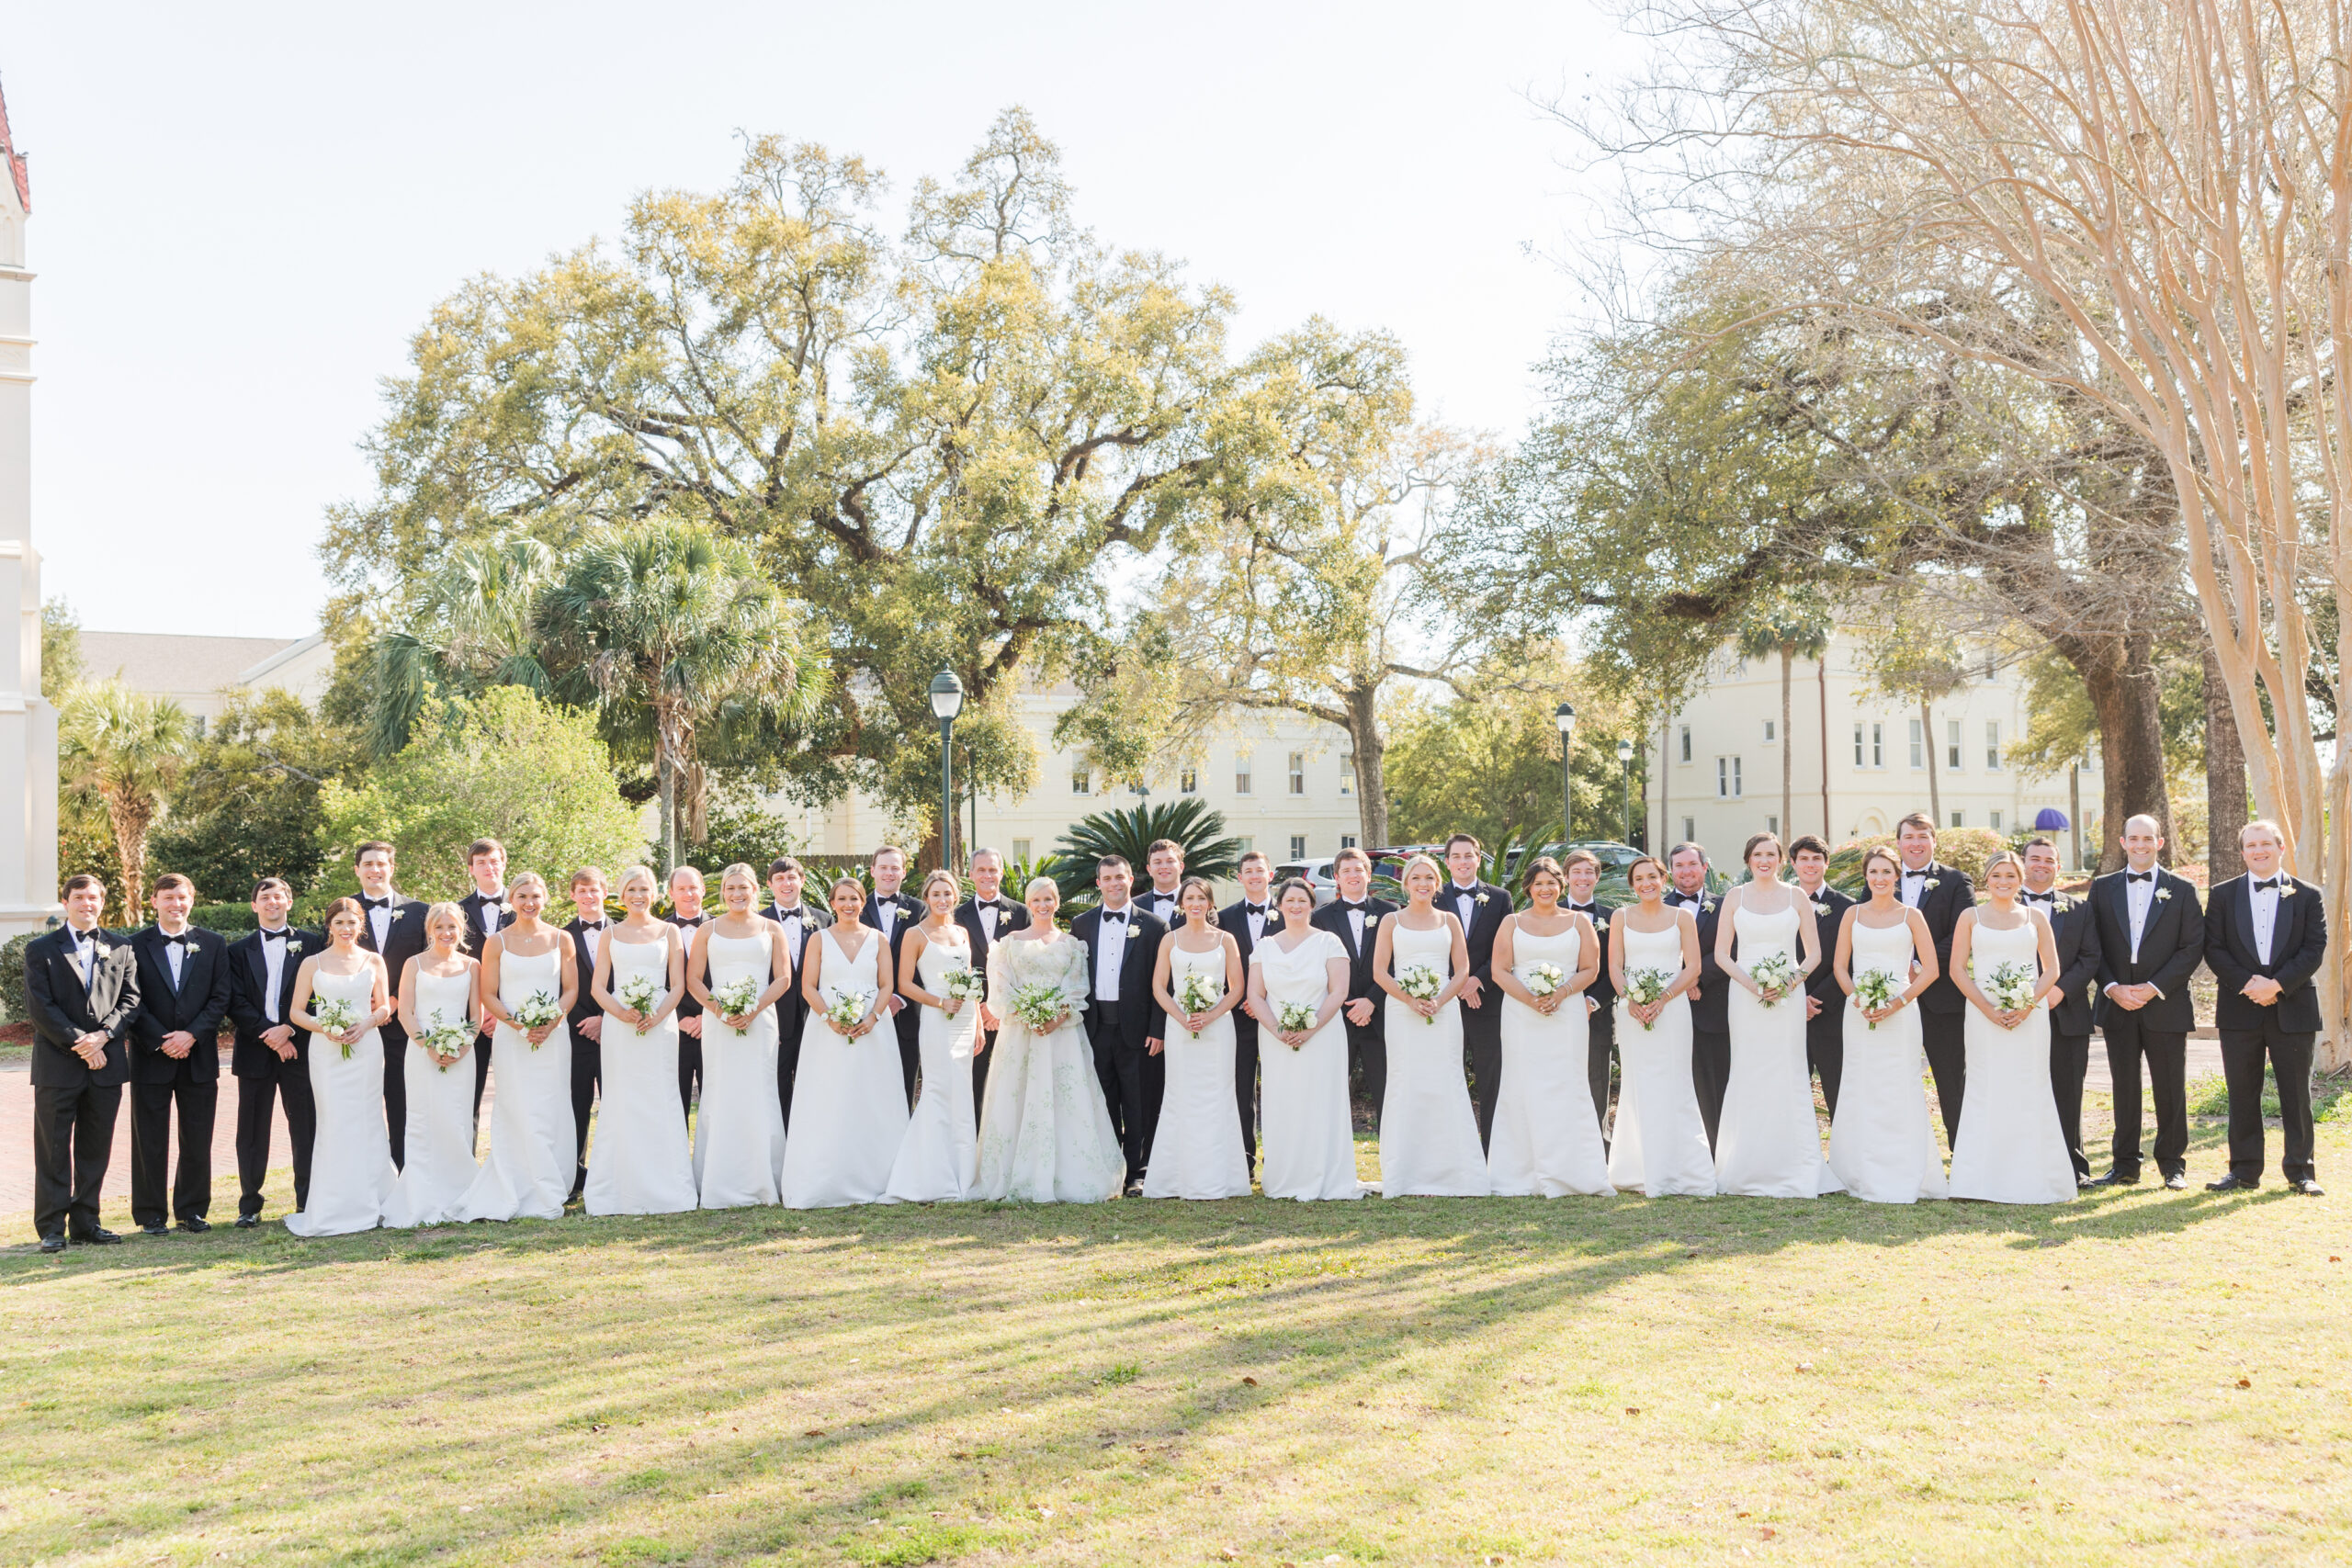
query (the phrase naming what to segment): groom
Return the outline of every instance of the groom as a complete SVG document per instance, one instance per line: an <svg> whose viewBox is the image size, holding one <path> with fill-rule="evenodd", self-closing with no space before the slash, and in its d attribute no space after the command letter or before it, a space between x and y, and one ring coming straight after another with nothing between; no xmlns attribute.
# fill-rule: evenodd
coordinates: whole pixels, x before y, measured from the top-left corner
<svg viewBox="0 0 2352 1568"><path fill-rule="evenodd" d="M355 869L360 886L364 919L359 946L384 958L389 989L396 1001L406 963L426 950L425 903L398 895L393 888L395 851L390 843L379 840L359 843L355 852ZM383 1061L383 1097L392 1160L397 1168L404 1164L405 1093L405 1051L409 1039L396 1012L379 1027Z"/></svg>
<svg viewBox="0 0 2352 1568"><path fill-rule="evenodd" d="M2093 881L2089 899L2098 926L2100 993L2093 1018L2103 1032L2114 1087L2113 1164L2098 1186L2136 1184L2141 1177L2142 1065L2144 1058L2158 1122L2154 1155L2167 1189L2185 1190L2188 1129L2186 1096L2186 1040L2195 1022L2189 980L2206 955L2206 925L2194 885L2156 864L2165 842L2154 818L2137 814L2126 821L2120 839L2128 867Z"/></svg>
<svg viewBox="0 0 2352 1568"><path fill-rule="evenodd" d="M1092 997L1086 1021L1099 1078L1125 1156L1127 1191L1139 1193L1159 1112L1164 1077L1159 1057L1167 1025L1151 990L1159 950L1168 927L1136 906L1130 897L1133 871L1122 856L1111 855L1098 862L1097 886L1102 904L1076 918L1071 933L1087 946Z"/></svg>

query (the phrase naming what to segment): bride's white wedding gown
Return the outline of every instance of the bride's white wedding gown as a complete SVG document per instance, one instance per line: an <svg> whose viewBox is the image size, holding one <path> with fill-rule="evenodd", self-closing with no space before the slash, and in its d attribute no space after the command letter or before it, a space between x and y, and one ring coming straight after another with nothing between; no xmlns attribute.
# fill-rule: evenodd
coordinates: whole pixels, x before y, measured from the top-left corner
<svg viewBox="0 0 2352 1568"><path fill-rule="evenodd" d="M571 1038L568 1021L560 1018L543 1043L534 1050L525 1032L503 1021L495 1027L491 1071L493 1094L490 1153L451 1217L461 1220L555 1219L560 1216L577 1168L577 1147L571 1098ZM543 954L526 956L508 952L501 955L500 1003L510 1013L538 993L560 998L560 954L553 949Z"/></svg>
<svg viewBox="0 0 2352 1568"><path fill-rule="evenodd" d="M1646 1029L1633 1018L1622 994L1616 1005L1615 1037L1621 1063L1620 1098L1607 1161L1611 1185L1654 1197L1675 1195L1709 1196L1715 1192L1715 1173L1691 1073L1693 1031L1687 992L1667 1004L1652 1027ZM1622 913L1618 919L1624 937L1624 966L1628 980L1644 969L1657 969L1671 976L1683 969L1683 953L1679 921L1657 931L1637 931Z"/></svg>
<svg viewBox="0 0 2352 1568"><path fill-rule="evenodd" d="M1809 1198L1838 1190L1838 1183L1824 1160L1806 1053L1805 997L1800 985L1770 1007L1726 976L1731 1061L1716 1144L1716 1184L1720 1194L1774 1198ZM1800 959L1800 918L1792 897L1788 908L1770 913L1735 908L1736 962L1747 968L1778 952L1794 964Z"/></svg>
<svg viewBox="0 0 2352 1568"><path fill-rule="evenodd" d="M782 1202L791 1208L831 1207L880 1201L888 1191L896 1158L908 1133L910 1113L893 1021L886 1014L869 1032L854 1040L834 1032L820 1010L812 1010L805 1025L794 1089L795 1126L786 1141L781 1181ZM828 1007L844 996L876 997L879 990L879 956L888 939L877 931L869 932L854 957L843 952L835 925L816 933L822 945L819 989ZM775 1106L775 1073L771 1058L769 1104Z"/></svg>
<svg viewBox="0 0 2352 1568"><path fill-rule="evenodd" d="M339 1044L324 1032L312 1032L305 1054L316 1119L311 1179L305 1208L284 1219L288 1233L306 1237L341 1235L373 1229L379 1224L395 1177L382 1099L382 1044L379 1031L371 1027L358 1039L346 1060ZM357 1018L367 1016L374 992L373 966L349 976L313 971L312 1012L322 999L348 1001Z"/></svg>
<svg viewBox="0 0 2352 1568"><path fill-rule="evenodd" d="M1125 1158L1106 1108L1083 1024L1091 984L1086 945L1062 933L1046 941L1010 937L992 947L989 966L989 1007L1001 1021L979 1117L978 1196L1034 1201L1105 1201L1119 1195L1125 1182ZM1064 1024L1040 1036L1012 1009L1018 989L1032 985L1055 987L1070 1010Z"/></svg>
<svg viewBox="0 0 2352 1568"><path fill-rule="evenodd" d="M2076 1179L2057 1113L2050 1078L2050 1021L2046 1004L2040 1004L2013 1030L2004 1030L1972 1005L1964 1016L1966 1089L1951 1160L1950 1196L2006 1203L2069 1202L2078 1195ZM1994 931L1979 916L1971 943L1974 979L1981 989L2000 963L2016 963L2038 977L2039 926L2030 917L2010 931Z"/></svg>

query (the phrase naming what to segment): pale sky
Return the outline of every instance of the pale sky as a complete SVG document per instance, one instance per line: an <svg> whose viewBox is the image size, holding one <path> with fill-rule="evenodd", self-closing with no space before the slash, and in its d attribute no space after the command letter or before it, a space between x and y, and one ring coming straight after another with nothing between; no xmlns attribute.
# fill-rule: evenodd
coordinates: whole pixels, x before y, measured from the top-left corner
<svg viewBox="0 0 2352 1568"><path fill-rule="evenodd" d="M1580 301L1555 258L1584 212L1565 136L1528 104L1630 52L1590 0L1557 4L829 5L473 4L41 6L17 7L0 43L0 84L33 186L34 531L48 595L66 597L87 626L294 637L313 629L324 588L313 550L325 507L371 488L356 443L379 416L379 378L403 369L407 339L435 302L472 273L517 274L620 223L630 196L650 186L719 187L737 163L739 127L863 152L889 175L895 200L922 174L950 175L1004 106L1024 104L1062 149L1082 221L1114 245L1160 249L1239 293L1245 342L1321 313L1351 328L1386 326L1408 345L1425 412L1510 434L1533 407L1532 365Z"/></svg>

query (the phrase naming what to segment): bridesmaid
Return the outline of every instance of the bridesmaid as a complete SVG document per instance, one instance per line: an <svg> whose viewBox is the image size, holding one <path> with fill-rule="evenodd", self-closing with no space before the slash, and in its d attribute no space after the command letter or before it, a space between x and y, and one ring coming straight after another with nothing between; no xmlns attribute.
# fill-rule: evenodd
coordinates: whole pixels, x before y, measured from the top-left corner
<svg viewBox="0 0 2352 1568"><path fill-rule="evenodd" d="M583 1194L584 1208L590 1215L666 1213L695 1209L697 1199L684 1107L673 1093L680 1047L676 1010L684 996L685 942L681 929L651 914L658 886L650 868L638 864L622 873L618 892L626 915L600 942L591 981L591 996L605 1018L600 1037L602 1098ZM649 982L656 994L650 1009L639 1010L620 996L633 981Z"/></svg>
<svg viewBox="0 0 2352 1568"><path fill-rule="evenodd" d="M513 917L486 942L479 985L484 1011L494 1022L491 1145L489 1156L453 1215L461 1220L560 1217L577 1168L577 1145L571 1093L571 1038L566 1020L580 985L571 935L541 919L548 898L547 884L536 872L514 877L507 891ZM540 998L551 1004L554 1021L526 1028L515 1021L515 1010Z"/></svg>
<svg viewBox="0 0 2352 1568"><path fill-rule="evenodd" d="M1600 951L1588 916L1558 908L1566 879L1557 862L1544 855L1534 860L1522 881L1531 907L1505 918L1496 935L1491 975L1504 995L1500 1021L1501 1069L1488 1163L1491 1191L1498 1196L1604 1195L1611 1190L1599 1122L1582 1113L1589 1104L1589 1021L1583 995L1599 973ZM1555 987L1539 997L1530 983L1544 964L1559 971Z"/></svg>
<svg viewBox="0 0 2352 1568"><path fill-rule="evenodd" d="M1621 1089L1607 1166L1612 1186L1654 1197L1713 1195L1716 1177L1692 1076L1692 1025L1689 995L1700 978L1702 959L1695 919L1689 908L1664 905L1668 872L1657 858L1644 855L1628 865L1629 884L1638 901L1611 920L1610 965L1618 998L1615 1032L1621 1065ZM1626 994L1634 978L1653 972L1667 977L1657 1000L1638 1004Z"/></svg>
<svg viewBox="0 0 2352 1568"><path fill-rule="evenodd" d="M1981 875L1987 901L1962 912L1952 936L1953 982L1971 1008L1963 1024L1968 1089L1951 1150L1950 1196L2008 1203L2069 1202L2078 1195L2075 1174L2051 1084L2049 998L2062 979L2053 933L2043 914L2020 901L2024 867L2017 854L2004 851L1989 858ZM2014 964L2030 979L2023 1006L2007 1010L1984 988L2004 964Z"/></svg>
<svg viewBox="0 0 2352 1568"><path fill-rule="evenodd" d="M1835 978L1850 999L1844 1010L1842 1071L1838 1111L1833 1120L1827 1163L1847 1191L1866 1201L1901 1203L1947 1197L1948 1186L1925 1095L1922 1032L1917 1010L1910 1005L1940 974L1932 938L1922 914L1898 901L1902 865L1891 851L1876 847L1866 853L1862 866L1869 899L1844 911L1835 957ZM1884 976L1890 995L1885 1006L1871 1009L1858 993L1858 978L1872 972Z"/></svg>
<svg viewBox="0 0 2352 1568"><path fill-rule="evenodd" d="M386 1205L384 1224L399 1228L442 1224L456 1218L455 1208L477 1176L471 1051L481 1021L478 961L461 950L467 934L463 909L453 902L433 904L424 918L429 948L406 961L399 987L399 1015L409 1042L402 1068L406 1097L406 1159ZM458 1057L446 1063L423 1043L426 1033L452 1024L463 1029L464 1040Z"/></svg>
<svg viewBox="0 0 2352 1568"><path fill-rule="evenodd" d="M783 1203L791 1208L815 1208L874 1202L884 1197L910 1119L895 1030L876 1030L888 1016L883 1003L892 994L895 967L888 940L881 931L860 923L866 896L862 881L843 876L829 891L835 923L804 944L802 989L808 1005L794 1094L795 1114L802 1125L788 1140L782 1180ZM827 1014L838 1003L853 1010L850 1022L837 1022Z"/></svg>
<svg viewBox="0 0 2352 1568"><path fill-rule="evenodd" d="M1259 1021L1262 1164L1260 1187L1267 1198L1354 1200L1363 1194L1356 1169L1345 1023L1339 1016L1347 999L1351 968L1348 952L1335 933L1310 926L1316 900L1309 884L1295 877L1282 884L1276 895L1283 925L1254 946L1249 966L1249 1010ZM1303 1030L1283 1031L1279 1010L1285 1004L1313 1009L1313 1021Z"/></svg>
<svg viewBox="0 0 2352 1568"><path fill-rule="evenodd" d="M1400 878L1408 901L1406 908L1378 923L1373 963L1374 982L1384 991L1387 1076L1379 1131L1384 1195L1486 1196L1490 1189L1486 1159L1466 1087L1459 992L1470 973L1466 944L1458 919L1433 905L1442 878L1436 862L1424 854L1407 861ZM1430 998L1414 998L1401 985L1406 975L1424 968L1438 977L1438 988Z"/></svg>
<svg viewBox="0 0 2352 1568"><path fill-rule="evenodd" d="M1725 1195L1811 1199L1838 1188L1824 1161L1806 1049L1805 980L1819 964L1821 949L1814 906L1781 880L1782 851L1776 834L1766 832L1750 837L1743 855L1751 879L1728 892L1722 902L1715 939L1715 959L1732 987L1727 1010L1731 1060L1716 1147L1717 1187ZM1794 968L1794 977L1767 985L1753 971L1775 955Z"/></svg>
<svg viewBox="0 0 2352 1568"><path fill-rule="evenodd" d="M922 1079L919 1096L888 1182L885 1201L926 1202L971 1198L977 1173L976 1100L971 1089L974 1057L979 1050L978 998L947 996L948 975L974 970L970 938L953 916L962 889L954 874L935 869L922 884L925 918L904 935L897 959L900 994L920 1010L918 1038Z"/></svg>
<svg viewBox="0 0 2352 1568"><path fill-rule="evenodd" d="M337 899L326 912L329 949L301 961L288 1016L289 1023L312 1034L307 1052L310 1087L315 1108L314 1150L307 1203L284 1220L289 1233L303 1236L336 1235L377 1227L395 1176L382 1107L382 1048L379 1027L392 1016L389 984L381 957L357 946L365 918L360 904L348 897ZM313 998L347 1003L356 1021L349 1029L330 1032L311 1010Z"/></svg>
<svg viewBox="0 0 2352 1568"><path fill-rule="evenodd" d="M1216 907L1209 883L1196 876L1183 879L1177 893L1182 923L1159 947L1152 986L1155 1001L1167 1014L1164 1096L1148 1161L1143 1197L1209 1200L1249 1196L1251 1190L1250 1166L1235 1111L1237 1049L1232 1010L1243 998L1243 975L1237 941L1216 924ZM1217 999L1197 1011L1184 1005L1180 994L1186 981L1193 977L1204 979Z"/></svg>
<svg viewBox="0 0 2352 1568"><path fill-rule="evenodd" d="M755 913L759 883L751 866L738 863L721 872L719 891L724 912L698 928L685 969L688 989L703 1008L702 1093L694 1133L693 1165L702 1209L775 1204L788 1155L781 1105L775 1088L778 1043L775 1005L792 983L792 966L782 925ZM754 996L741 1013L728 1013L714 993L748 980Z"/></svg>

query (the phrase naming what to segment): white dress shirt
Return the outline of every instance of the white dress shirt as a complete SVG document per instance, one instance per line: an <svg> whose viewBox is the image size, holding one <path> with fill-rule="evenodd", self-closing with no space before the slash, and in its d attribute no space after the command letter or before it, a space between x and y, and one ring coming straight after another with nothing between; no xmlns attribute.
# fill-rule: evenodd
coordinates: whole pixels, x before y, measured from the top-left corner
<svg viewBox="0 0 2352 1568"><path fill-rule="evenodd" d="M1118 911L1104 910L1102 915L1095 945L1094 997L1097 1001L1115 1003L1119 998L1119 983L1133 908L1132 904Z"/></svg>
<svg viewBox="0 0 2352 1568"><path fill-rule="evenodd" d="M1467 886L1457 883L1452 885L1450 889L1459 919L1466 931L1473 920L1477 889L1475 884Z"/></svg>
<svg viewBox="0 0 2352 1568"><path fill-rule="evenodd" d="M2127 880L2126 886L2130 934L2132 948L2131 958L2135 964L2139 959L2139 951L2153 903L2156 885L2152 873L2148 880Z"/></svg>
<svg viewBox="0 0 2352 1568"><path fill-rule="evenodd" d="M2274 937L2279 903L2278 887L2255 887L2250 878L2251 913L2258 960L2265 964L2272 963Z"/></svg>
<svg viewBox="0 0 2352 1568"><path fill-rule="evenodd" d="M1172 929L1182 922L1179 910L1177 892L1162 892L1155 887L1145 896L1145 905L1155 916Z"/></svg>
<svg viewBox="0 0 2352 1568"><path fill-rule="evenodd" d="M880 923L880 928L886 938L893 936L895 922L899 912L895 901L877 898L877 918Z"/></svg>
<svg viewBox="0 0 2352 1568"><path fill-rule="evenodd" d="M1899 901L1910 908L1917 908L1923 897L1928 874L1926 868L1916 871L1905 869L1900 874Z"/></svg>
<svg viewBox="0 0 2352 1568"><path fill-rule="evenodd" d="M75 931L74 940L74 963L85 992L95 988L96 955L95 941L96 927L86 931Z"/></svg>
<svg viewBox="0 0 2352 1568"><path fill-rule="evenodd" d="M265 927L262 931L262 946L265 957L266 981L264 1009L266 1021L273 1025L283 1021L279 1015L278 1005L288 946L291 940L291 927L281 927L274 933ZM281 940L272 941L273 934Z"/></svg>
<svg viewBox="0 0 2352 1568"><path fill-rule="evenodd" d="M481 908L481 914L485 935L495 935L502 928L502 907L505 904L507 897L505 890L502 888L496 892L483 895L484 902Z"/></svg>
<svg viewBox="0 0 2352 1568"><path fill-rule="evenodd" d="M983 932L991 942L995 940L998 918L1001 912L993 902L983 901L976 904L976 916L980 924Z"/></svg>
<svg viewBox="0 0 2352 1568"><path fill-rule="evenodd" d="M601 939L605 933L606 923L601 920L592 924L583 922L582 934L592 967L599 957Z"/></svg>
<svg viewBox="0 0 2352 1568"><path fill-rule="evenodd" d="M1245 903L1245 918L1252 944L1262 941L1268 911L1266 906Z"/></svg>
<svg viewBox="0 0 2352 1568"><path fill-rule="evenodd" d="M788 908L777 906L776 916L787 937L787 953L793 964L798 965L808 925L807 905L798 903Z"/></svg>
<svg viewBox="0 0 2352 1568"><path fill-rule="evenodd" d="M388 944L390 929L394 911L390 904L387 903L380 907L371 907L367 909L376 949L380 953Z"/></svg>
<svg viewBox="0 0 2352 1568"><path fill-rule="evenodd" d="M192 931L184 931L177 934L164 932L164 951L175 993L178 991L182 984L183 965Z"/></svg>

